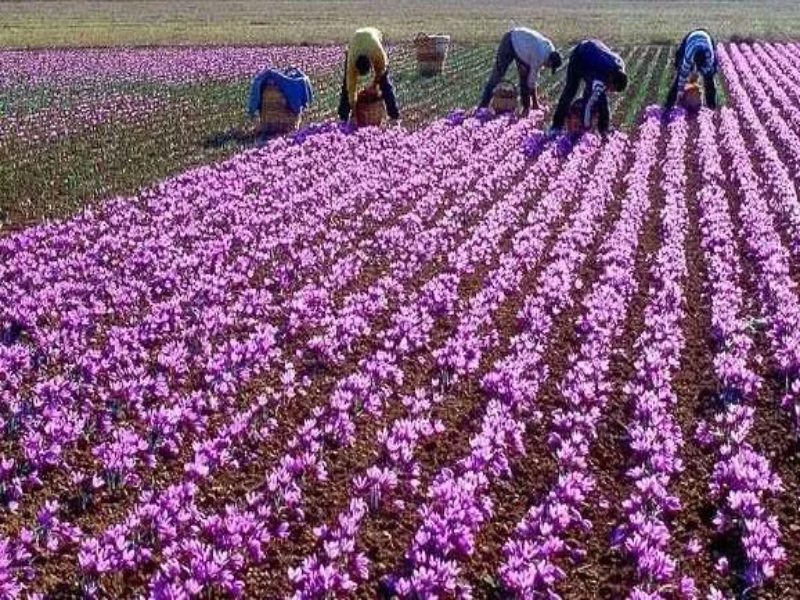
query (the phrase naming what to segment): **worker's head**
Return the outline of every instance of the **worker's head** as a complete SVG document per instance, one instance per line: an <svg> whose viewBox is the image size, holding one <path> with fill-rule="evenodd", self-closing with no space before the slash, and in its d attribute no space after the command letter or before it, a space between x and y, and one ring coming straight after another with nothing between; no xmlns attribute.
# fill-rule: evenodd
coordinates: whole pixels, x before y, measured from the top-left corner
<svg viewBox="0 0 800 600"><path fill-rule="evenodd" d="M609 90L615 92L623 92L627 87L628 83L628 79L627 75L624 71L618 70L613 73L607 83Z"/></svg>
<svg viewBox="0 0 800 600"><path fill-rule="evenodd" d="M707 56L705 52L699 51L695 52L694 59L695 64L698 69L705 69L707 62Z"/></svg>
<svg viewBox="0 0 800 600"><path fill-rule="evenodd" d="M355 62L355 66L357 71L360 76L365 76L370 72L371 68L371 62L368 56L364 55L359 55Z"/></svg>
<svg viewBox="0 0 800 600"><path fill-rule="evenodd" d="M554 50L549 54L546 65L551 68L553 75L560 68L563 63L562 57L559 52Z"/></svg>

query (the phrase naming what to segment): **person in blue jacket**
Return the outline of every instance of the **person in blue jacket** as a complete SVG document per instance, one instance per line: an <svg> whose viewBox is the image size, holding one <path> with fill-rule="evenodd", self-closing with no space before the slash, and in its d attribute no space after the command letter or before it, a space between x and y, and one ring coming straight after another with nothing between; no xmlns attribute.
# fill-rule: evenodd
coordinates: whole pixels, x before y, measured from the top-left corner
<svg viewBox="0 0 800 600"><path fill-rule="evenodd" d="M568 62L566 83L559 100L553 119L551 134L560 134L563 130L568 112L582 81L584 85L584 125L588 130L592 124L592 116L596 110L598 117L598 131L603 134L608 132L610 125L610 116L607 93L624 91L627 87L628 81L624 62L620 56L612 51L604 44L597 40L589 39L581 42L573 49Z"/></svg>
<svg viewBox="0 0 800 600"><path fill-rule="evenodd" d="M715 51L715 41L707 31L702 29L698 29L689 33L682 41L676 52L675 59L676 74L665 103L665 111L669 111L675 104L679 95L683 91L690 76L694 72L699 72L704 82L706 105L712 110L716 108L716 87L714 79L718 69L717 57Z"/></svg>

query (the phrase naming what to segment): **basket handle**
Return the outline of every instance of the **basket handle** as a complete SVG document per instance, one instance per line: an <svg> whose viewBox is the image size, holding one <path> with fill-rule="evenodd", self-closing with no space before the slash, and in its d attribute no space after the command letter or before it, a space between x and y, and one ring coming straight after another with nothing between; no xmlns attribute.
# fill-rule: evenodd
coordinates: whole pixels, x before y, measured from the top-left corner
<svg viewBox="0 0 800 600"><path fill-rule="evenodd" d="M496 89L498 88L502 89L504 88L515 93L517 90L517 86L511 81L507 79L503 79L497 84Z"/></svg>
<svg viewBox="0 0 800 600"><path fill-rule="evenodd" d="M382 100L382 96L378 88L374 86L370 86L363 89L358 93L357 98L357 103L367 104L375 102Z"/></svg>

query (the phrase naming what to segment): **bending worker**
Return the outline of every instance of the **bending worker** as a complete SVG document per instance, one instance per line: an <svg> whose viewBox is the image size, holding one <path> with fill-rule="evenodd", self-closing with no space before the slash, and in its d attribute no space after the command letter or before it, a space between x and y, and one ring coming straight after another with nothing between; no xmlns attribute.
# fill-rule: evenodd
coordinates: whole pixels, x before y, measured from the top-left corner
<svg viewBox="0 0 800 600"><path fill-rule="evenodd" d="M626 73L624 61L599 40L584 40L577 45L571 53L568 65L566 85L561 95L554 115L551 134L558 134L562 132L569 109L582 81L584 82L584 125L586 129L591 128L593 114L597 110L598 120L598 130L602 133L606 133L610 125L610 115L607 96L607 92L622 92L627 88L628 78Z"/></svg>
<svg viewBox="0 0 800 600"><path fill-rule="evenodd" d="M394 90L388 71L388 58L382 44L382 34L377 28L361 28L356 31L350 42L345 58L345 74L341 92L338 114L342 121L347 121L355 105L358 80L359 76L367 76L371 70L374 74L373 85L380 89L386 108L388 116L395 120L399 118L399 110Z"/></svg>
<svg viewBox="0 0 800 600"><path fill-rule="evenodd" d="M512 61L516 63L520 83L519 88L524 116L528 115L531 105L535 111L540 108L538 100L537 87L539 71L542 67L550 67L553 73L562 65L562 59L551 40L534 30L522 27L516 27L505 33L500 42L497 52L494 68L484 90L479 108L488 108L495 88L504 77Z"/></svg>
<svg viewBox="0 0 800 600"><path fill-rule="evenodd" d="M691 32L684 38L677 50L675 57L675 63L676 74L665 103L665 110L670 110L675 104L679 94L683 91L690 76L693 72L698 72L703 76L706 103L709 109L716 109L716 88L714 79L718 66L715 50L715 42L707 31L699 29Z"/></svg>

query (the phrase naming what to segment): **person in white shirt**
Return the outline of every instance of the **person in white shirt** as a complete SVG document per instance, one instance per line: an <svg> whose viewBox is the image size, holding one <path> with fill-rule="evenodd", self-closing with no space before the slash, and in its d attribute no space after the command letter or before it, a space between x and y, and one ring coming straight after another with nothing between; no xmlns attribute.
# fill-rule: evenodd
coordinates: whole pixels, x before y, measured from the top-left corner
<svg viewBox="0 0 800 600"><path fill-rule="evenodd" d="M538 100L537 87L539 71L542 67L550 67L553 73L562 65L562 59L551 40L534 30L522 27L517 27L504 34L499 44L494 68L484 90L479 108L488 108L495 88L503 78L512 62L516 62L519 76L519 89L524 116L528 114L531 107L535 110L540 108Z"/></svg>

